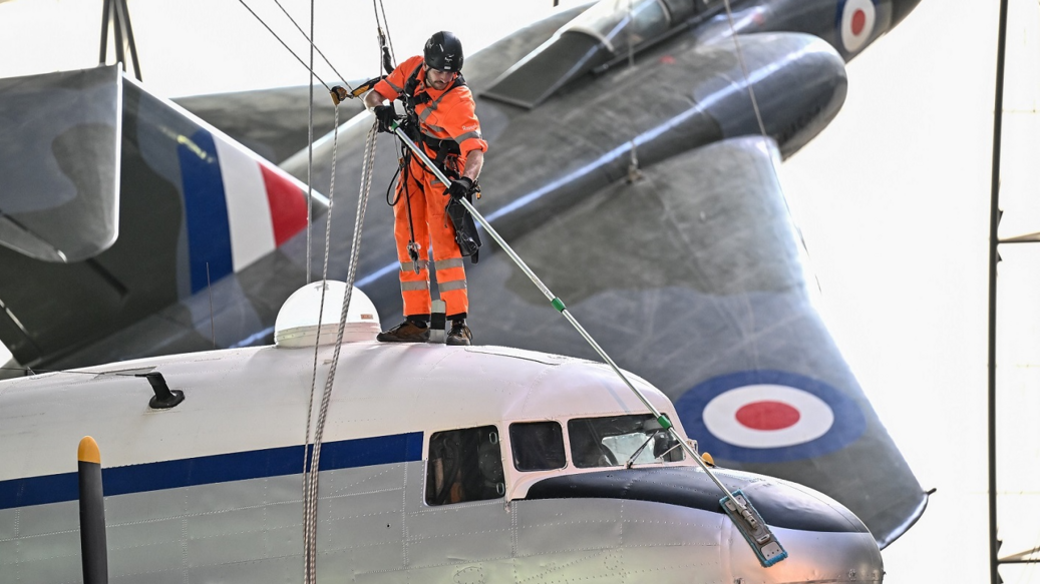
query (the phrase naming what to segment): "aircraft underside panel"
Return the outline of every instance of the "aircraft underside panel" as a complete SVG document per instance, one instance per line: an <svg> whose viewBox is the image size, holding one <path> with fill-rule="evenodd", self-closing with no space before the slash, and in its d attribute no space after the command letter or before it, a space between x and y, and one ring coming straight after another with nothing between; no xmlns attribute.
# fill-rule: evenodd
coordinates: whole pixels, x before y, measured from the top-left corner
<svg viewBox="0 0 1040 584"><path fill-rule="evenodd" d="M578 579L620 584L641 581L683 584L728 581L741 577L758 582L793 582L816 578L852 582L880 582L877 551L869 552L869 533L827 534L830 544L825 558L816 550L818 534L791 529L773 528L791 557L773 568L763 568L725 514L641 501L606 499L497 500L432 507L423 504L425 462L420 461L322 472L320 488L317 573L319 582L409 582L480 583L564 582ZM259 584L300 581L303 571L302 487L300 474L107 496L106 511L110 583L246 582ZM81 579L77 501L0 510L0 582L69 582ZM863 567L849 574L847 566Z"/></svg>

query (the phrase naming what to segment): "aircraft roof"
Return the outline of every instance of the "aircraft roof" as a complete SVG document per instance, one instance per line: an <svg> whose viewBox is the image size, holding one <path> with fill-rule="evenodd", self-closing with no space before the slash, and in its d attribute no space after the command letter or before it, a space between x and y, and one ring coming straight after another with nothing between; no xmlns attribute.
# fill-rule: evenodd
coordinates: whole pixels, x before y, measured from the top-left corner
<svg viewBox="0 0 1040 584"><path fill-rule="evenodd" d="M314 359L314 350L257 347L145 359L0 382L0 411L4 412L0 441L12 448L40 449L41 457L31 457L34 475L69 471L70 460L51 461L43 454L66 448L73 454L80 437L91 434L99 441L106 467L301 444L304 438ZM363 342L343 344L323 440L329 441L464 428L522 420L565 420L571 417L647 413L646 409L608 366L569 357L490 346L457 347ZM185 400L171 410L152 410L147 406L152 393L146 380L132 377L135 373L160 372L171 389L184 391ZM312 425L317 414L334 347L323 346L319 350ZM638 377L630 377L654 405L678 423L674 408L663 394ZM140 439L125 445L119 438L132 428ZM28 470L11 468L1 476Z"/></svg>

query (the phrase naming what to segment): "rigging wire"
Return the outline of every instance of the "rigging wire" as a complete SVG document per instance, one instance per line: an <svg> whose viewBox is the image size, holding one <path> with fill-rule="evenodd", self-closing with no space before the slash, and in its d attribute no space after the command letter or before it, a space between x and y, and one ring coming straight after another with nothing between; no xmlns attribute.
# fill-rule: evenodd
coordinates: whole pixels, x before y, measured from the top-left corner
<svg viewBox="0 0 1040 584"><path fill-rule="evenodd" d="M375 14L376 23L381 45L379 50L382 50L383 32L384 26L386 31L385 38L388 45L392 64L396 66L397 62L392 42L392 36L389 27L388 21L386 17L384 4L382 0L373 0L373 7ZM380 12L382 15L382 25L380 25ZM378 3L378 11L377 8L377 1Z"/></svg>
<svg viewBox="0 0 1040 584"><path fill-rule="evenodd" d="M319 81L327 90L331 92L329 85L300 58L270 27L261 17L246 4L245 0L238 0L258 21L262 25L269 31L298 62L310 71L311 75Z"/></svg>
<svg viewBox="0 0 1040 584"><path fill-rule="evenodd" d="M314 37L314 19L313 0L311 2L311 32L308 36L278 0L274 0L275 4L280 8L285 15L293 24L305 39L310 43L312 50L317 52L341 81L346 84L346 79L340 74L329 60L316 45L312 40ZM313 61L312 59L311 69L313 72ZM348 83L348 89L351 89Z"/></svg>
<svg viewBox="0 0 1040 584"><path fill-rule="evenodd" d="M309 89L308 118L308 150L307 183L308 188L307 205L305 272L305 285L311 282L313 199L313 155L314 133L314 86L313 81L309 76L307 85ZM308 38L310 49L309 74L313 75L314 67L314 55L316 48L314 41L314 0L310 1L310 34ZM338 104L336 108L338 115Z"/></svg>
<svg viewBox="0 0 1040 584"><path fill-rule="evenodd" d="M742 70L752 105L759 127L760 131L763 136L768 136L764 126L764 124L753 88L750 79L750 75L739 40L730 5L730 0L724 0L725 8L737 54Z"/></svg>

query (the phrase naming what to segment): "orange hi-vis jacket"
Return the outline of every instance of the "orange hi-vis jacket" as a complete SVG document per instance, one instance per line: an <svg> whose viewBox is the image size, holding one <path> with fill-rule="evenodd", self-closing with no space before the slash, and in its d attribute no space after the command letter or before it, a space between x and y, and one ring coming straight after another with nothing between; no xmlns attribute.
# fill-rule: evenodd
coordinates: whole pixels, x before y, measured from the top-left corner
<svg viewBox="0 0 1040 584"><path fill-rule="evenodd" d="M429 96L430 101L416 106L415 110L419 120L420 132L425 136L438 140L452 140L458 144L461 154L458 159L458 173L462 171L468 151L476 150L487 151L487 144L481 136L479 122L475 113L475 104L470 88L462 86L439 91L425 85L426 67L421 56L415 56L404 61L388 76L374 86L375 90L389 100L396 99L404 93L408 79L417 68L421 66L417 76L418 82L414 94L418 96L425 93ZM427 147L426 151L432 159L436 154Z"/></svg>
<svg viewBox="0 0 1040 584"><path fill-rule="evenodd" d="M428 247L432 241L434 264L440 298L445 301L447 318L465 316L468 311L468 295L463 259L456 243L454 228L445 213L447 202L446 188L416 157L412 157L407 168L403 169L397 187L397 202L394 206L395 224L394 231L400 266L399 272L405 316L429 315L431 311ZM458 144L460 153L445 160L445 166L461 175L468 153L474 150L487 151L487 144L481 136L473 98L468 86L459 86L439 91L425 86L426 68L421 55L403 61L388 77L375 85L374 90L391 101L401 96L410 77L419 66L415 95L427 94L431 100L416 105L415 110L423 136L437 140L451 140ZM408 252L408 244L413 235L419 246L420 268L417 274ZM432 160L437 154L424 140L423 147Z"/></svg>

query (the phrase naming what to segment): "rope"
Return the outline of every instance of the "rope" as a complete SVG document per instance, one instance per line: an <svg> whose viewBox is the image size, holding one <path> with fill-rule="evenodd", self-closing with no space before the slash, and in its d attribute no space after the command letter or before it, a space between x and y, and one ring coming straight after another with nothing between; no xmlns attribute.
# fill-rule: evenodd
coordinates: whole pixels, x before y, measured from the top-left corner
<svg viewBox="0 0 1040 584"><path fill-rule="evenodd" d="M374 164L375 144L379 122L374 122L368 133L362 172L363 177L359 197L350 262L334 352L322 398L315 433L314 445L308 470L305 460L305 535L305 584L312 584L316 577L316 541L318 490L321 448L324 429L341 349L349 305L356 276L363 222L369 196ZM311 392L311 399L308 409L308 436L309 440L310 419L317 371L318 341L316 337ZM326 244L323 274L323 283L327 278L329 256L330 234L329 222L326 226ZM337 143L338 132L334 135L333 153L333 185ZM325 286L322 288L322 307L324 303ZM337 128L338 124L338 111L337 107Z"/></svg>
<svg viewBox="0 0 1040 584"><path fill-rule="evenodd" d="M310 433L317 373L320 335L316 334L310 394L308 405L303 468L304 510L304 584L313 584L316 580L318 490L322 439L341 349L349 305L356 276L363 222L369 196L374 165L375 145L379 123L375 120L367 135L362 172L362 180L352 244L352 251L333 357L320 404L314 439L314 447L310 449ZM334 133L328 211L326 220L325 249L323 264L321 302L318 321L320 330L327 286L336 167L338 154L339 103L335 109ZM312 0L310 41L312 49L312 60L311 71L313 75L313 53L316 49L313 40L314 13ZM279 2L274 0L302 34L307 37ZM308 230L308 282L310 278L310 234ZM309 146L308 180L310 181L312 151ZM309 130L309 141L313 144L313 118ZM352 93L352 89L333 66L333 71L341 78ZM376 15L377 25L379 16L378 11Z"/></svg>
<svg viewBox="0 0 1040 584"><path fill-rule="evenodd" d="M310 72L327 90L331 91L331 88L312 70L287 44L264 22L262 18L258 15L246 4L245 0L239 0L240 3L274 36L293 57L297 59L298 62L310 71Z"/></svg>
<svg viewBox="0 0 1040 584"><path fill-rule="evenodd" d="M304 531L303 535L304 545L304 584L311 584L314 580L315 561L312 550L316 548L316 489L317 475L308 463L313 460L313 451L310 447L310 432L316 382L320 334L315 337L314 357L312 368L312 377L308 404L303 467L303 491L304 513L303 521ZM323 284L327 277L334 195L336 152L338 146L339 110L338 104L335 108L333 152L328 211L326 215L325 256L323 268ZM319 334L323 315L326 287L322 285L318 320ZM312 520L315 524L315 529L312 529Z"/></svg>
<svg viewBox="0 0 1040 584"><path fill-rule="evenodd" d="M754 112L762 135L767 137L767 135L752 85L750 81L750 75L745 61L732 15L730 4L730 0L725 0L724 2L727 15L738 57L743 73Z"/></svg>
<svg viewBox="0 0 1040 584"><path fill-rule="evenodd" d="M317 383L318 367L318 348L319 334L314 339L314 363L311 369L311 392L307 404L307 432L304 439L304 584L311 584L314 580L314 561L311 550L315 548L313 538L316 531L311 529L311 522L316 520L317 509L311 494L313 489L312 483L318 481L308 463L313 457L313 449L311 449L311 417L314 411L314 389ZM329 188L329 210L326 214L326 259L321 275L322 284L329 273L329 244L336 180L336 155L332 156L333 170ZM333 129L333 153L335 153L339 138L339 106L337 104ZM321 302L318 306L318 329L320 333L321 321L324 317L324 295L327 287L321 286Z"/></svg>

